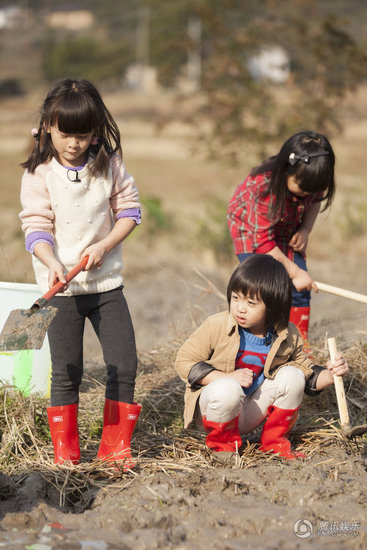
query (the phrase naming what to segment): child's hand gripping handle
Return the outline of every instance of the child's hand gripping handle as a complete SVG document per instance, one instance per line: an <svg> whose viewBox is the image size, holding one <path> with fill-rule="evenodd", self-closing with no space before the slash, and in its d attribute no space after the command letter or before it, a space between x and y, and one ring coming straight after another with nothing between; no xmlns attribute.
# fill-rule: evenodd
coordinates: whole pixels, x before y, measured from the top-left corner
<svg viewBox="0 0 367 550"><path fill-rule="evenodd" d="M336 394L341 426L345 428L350 428L350 423L348 409L344 388L343 380L342 376L334 375L334 385ZM331 361L334 363L336 358L337 350L336 345L335 338L328 338L328 344L330 356Z"/></svg>
<svg viewBox="0 0 367 550"><path fill-rule="evenodd" d="M40 298L33 304L32 309L38 309L42 308L47 304L49 300L62 290L71 280L75 278L75 276L83 270L88 262L89 256L85 256L78 264L67 273L65 277L66 281L65 283L59 281Z"/></svg>

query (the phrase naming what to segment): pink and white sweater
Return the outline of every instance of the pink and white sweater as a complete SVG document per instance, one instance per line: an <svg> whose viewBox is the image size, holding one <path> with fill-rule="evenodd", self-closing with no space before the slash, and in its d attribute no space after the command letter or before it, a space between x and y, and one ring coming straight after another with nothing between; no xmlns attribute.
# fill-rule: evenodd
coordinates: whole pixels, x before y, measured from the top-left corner
<svg viewBox="0 0 367 550"><path fill-rule="evenodd" d="M34 173L25 172L22 179L21 190L21 201L23 209L20 213L20 217L26 238L32 238L32 233L42 232L53 247L55 256L64 266L67 272L80 261L80 255L86 247L106 237L112 229L116 219L125 215L129 217L129 211L139 211L141 207L134 178L128 174L122 160L115 154L111 159L108 177L101 176L91 177L87 165L78 174L79 181L70 181L67 176L67 169L54 159L37 167ZM80 273L69 285L68 289L59 296L95 293L111 290L121 285L123 281L122 272L122 247L120 243L105 256L102 268ZM48 268L33 254L32 259L37 284L43 294L48 291Z"/></svg>

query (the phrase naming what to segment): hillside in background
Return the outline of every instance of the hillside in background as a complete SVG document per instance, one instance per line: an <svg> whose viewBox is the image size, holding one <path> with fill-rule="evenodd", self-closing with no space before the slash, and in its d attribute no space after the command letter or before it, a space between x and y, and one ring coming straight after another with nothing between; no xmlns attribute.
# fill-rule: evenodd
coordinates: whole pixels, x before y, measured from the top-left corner
<svg viewBox="0 0 367 550"><path fill-rule="evenodd" d="M163 0L129 1L131 0L107 0L102 3L90 0L81 0L73 5L55 0L35 0L27 2L11 2L4 0L0 1L0 47L2 54L0 83L11 78L18 81L19 90L27 91L47 79L45 72L45 61L50 45L67 40L82 39L81 48L85 39L93 42L94 37L101 43L111 43L109 63L115 86L121 85L124 69L128 64L144 62L159 67L169 57L175 57L176 45L172 47L172 39L167 33L177 34L182 32L182 21L190 17L190 9L194 10L196 4L181 0L176 6L179 16L175 18L172 4ZM277 7L284 9L284 14L304 10L308 17L316 21L322 17L329 16L339 19L342 27L362 48L366 49L367 23L367 9L365 3L359 0L325 0L321 2L298 0L294 2L286 2ZM243 6L238 7L233 3L220 3L212 2L213 13L223 13L237 9L240 13ZM85 21L85 13L90 13L92 19ZM257 3L252 1L253 10L255 16ZM114 53L119 56L121 60L111 59ZM162 49L164 53L162 58L157 52ZM271 8L272 1L263 3ZM200 13L200 1L195 9ZM106 80L102 75L99 84ZM182 53L178 61L183 62ZM115 51L113 44L119 44ZM88 51L89 55L93 55L93 51ZM80 25L76 22L81 17ZM262 9L260 1L258 9ZM121 70L118 78L119 66ZM187 52L189 46L186 42Z"/></svg>

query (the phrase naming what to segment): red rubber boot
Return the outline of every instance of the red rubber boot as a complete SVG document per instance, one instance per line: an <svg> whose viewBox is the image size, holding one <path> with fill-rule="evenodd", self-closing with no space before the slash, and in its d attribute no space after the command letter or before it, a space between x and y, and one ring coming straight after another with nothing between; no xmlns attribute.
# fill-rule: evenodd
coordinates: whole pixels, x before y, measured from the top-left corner
<svg viewBox="0 0 367 550"><path fill-rule="evenodd" d="M54 464L61 464L66 461L70 461L74 464L78 464L80 457L79 436L77 423L78 411L78 404L49 407L47 411L55 457Z"/></svg>
<svg viewBox="0 0 367 550"><path fill-rule="evenodd" d="M106 399L104 409L104 417L102 437L97 456L102 460L112 463L116 461L124 461L124 469L130 469L135 465L132 459L130 444L132 435L142 407L136 403L130 404L122 402Z"/></svg>
<svg viewBox="0 0 367 550"><path fill-rule="evenodd" d="M293 459L298 457L305 458L304 454L297 452L292 453L290 441L285 437L290 431L297 419L299 406L297 409L281 409L272 405L268 408L268 416L263 427L261 438L261 443L260 450L266 452L277 453L282 457L288 459Z"/></svg>
<svg viewBox="0 0 367 550"><path fill-rule="evenodd" d="M302 338L307 346L308 340L308 333L310 313L310 307L292 307L291 310L289 320L291 322L296 326Z"/></svg>
<svg viewBox="0 0 367 550"><path fill-rule="evenodd" d="M238 452L238 451L242 444L242 440L239 433L238 426L238 416L226 423L220 423L208 421L204 415L202 419L205 430L209 432L205 440L207 446L216 452Z"/></svg>

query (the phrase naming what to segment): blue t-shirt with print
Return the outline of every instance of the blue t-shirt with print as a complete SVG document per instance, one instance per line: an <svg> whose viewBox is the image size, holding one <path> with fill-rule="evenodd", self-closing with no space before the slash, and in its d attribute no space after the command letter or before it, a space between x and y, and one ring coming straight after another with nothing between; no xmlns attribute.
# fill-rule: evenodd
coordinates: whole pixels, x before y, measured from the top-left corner
<svg viewBox="0 0 367 550"><path fill-rule="evenodd" d="M263 371L267 356L271 347L273 331L270 329L265 337L259 337L252 334L243 327L239 327L240 341L240 345L235 364L235 369L247 368L253 371L253 382L248 388L242 387L246 396L250 395L261 385L265 378Z"/></svg>

